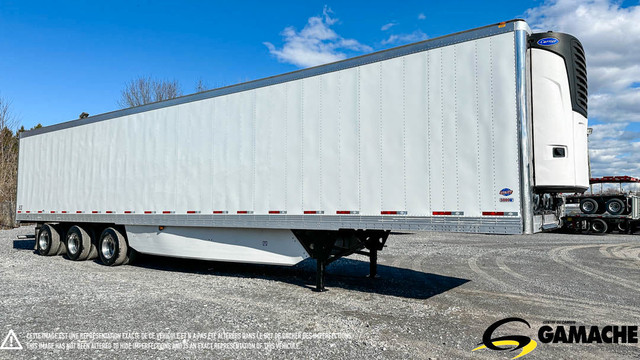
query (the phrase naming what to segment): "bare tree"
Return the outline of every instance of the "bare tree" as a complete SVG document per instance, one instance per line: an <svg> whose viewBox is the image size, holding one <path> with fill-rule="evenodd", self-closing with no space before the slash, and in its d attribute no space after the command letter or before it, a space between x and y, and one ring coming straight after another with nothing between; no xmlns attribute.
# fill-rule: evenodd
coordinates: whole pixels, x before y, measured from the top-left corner
<svg viewBox="0 0 640 360"><path fill-rule="evenodd" d="M11 111L11 105L9 101L0 96L0 225L13 226L13 216L15 212L15 206L17 182L18 148L18 140L15 131L17 127L17 120Z"/></svg>
<svg viewBox="0 0 640 360"><path fill-rule="evenodd" d="M209 88L202 78L200 78L197 82L195 87L195 91L197 92L201 92L209 90Z"/></svg>
<svg viewBox="0 0 640 360"><path fill-rule="evenodd" d="M149 76L142 76L128 82L125 87L121 92L121 98L117 104L123 108L134 107L154 102L172 99L181 96L182 92L180 84L175 80L170 81L166 80L160 80L154 79Z"/></svg>

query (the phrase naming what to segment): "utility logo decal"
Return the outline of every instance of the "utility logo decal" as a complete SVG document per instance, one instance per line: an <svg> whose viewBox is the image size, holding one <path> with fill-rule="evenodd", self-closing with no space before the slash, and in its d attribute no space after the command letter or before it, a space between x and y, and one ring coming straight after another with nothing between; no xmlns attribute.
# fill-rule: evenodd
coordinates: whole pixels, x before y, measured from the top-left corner
<svg viewBox="0 0 640 360"><path fill-rule="evenodd" d="M514 191L509 188L505 188L499 191L500 195L506 196L510 196L513 192Z"/></svg>
<svg viewBox="0 0 640 360"><path fill-rule="evenodd" d="M537 44L543 46L549 46L554 45L559 43L559 40L555 38L550 37L548 38L544 38L537 41Z"/></svg>
<svg viewBox="0 0 640 360"><path fill-rule="evenodd" d="M520 322L525 324L530 328L531 328L530 324L522 318L507 318L496 322L487 328L483 335L481 345L471 351L475 351L488 348L492 350L503 351L507 350L512 351L523 349L519 354L511 359L515 359L523 356L534 350L537 346L537 342L529 337L522 335L511 335L492 338L493 332L502 325L511 322ZM501 346L507 346L505 347L499 347Z"/></svg>

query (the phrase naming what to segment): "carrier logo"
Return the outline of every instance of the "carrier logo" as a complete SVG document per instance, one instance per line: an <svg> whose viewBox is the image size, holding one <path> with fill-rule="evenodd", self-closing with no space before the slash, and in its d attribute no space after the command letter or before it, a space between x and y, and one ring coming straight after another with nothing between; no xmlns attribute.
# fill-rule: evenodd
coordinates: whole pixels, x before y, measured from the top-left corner
<svg viewBox="0 0 640 360"><path fill-rule="evenodd" d="M499 194L506 197L506 196L510 196L513 192L514 191L509 188L505 188L501 190L500 190Z"/></svg>
<svg viewBox="0 0 640 360"><path fill-rule="evenodd" d="M484 333L480 345L472 350L473 351L484 349L489 349L499 351L504 351L508 350L512 352L521 349L523 350L511 359L515 359L523 356L534 350L537 346L537 342L529 337L522 335L511 335L492 338L493 333L496 329L504 324L512 322L518 322L526 324L530 328L531 328L530 324L523 319L514 317L500 320L488 327ZM505 347L499 347L501 346L507 346Z"/></svg>
<svg viewBox="0 0 640 360"><path fill-rule="evenodd" d="M559 40L555 38L550 37L548 38L544 38L537 41L537 44L543 46L549 46L554 45L559 43Z"/></svg>

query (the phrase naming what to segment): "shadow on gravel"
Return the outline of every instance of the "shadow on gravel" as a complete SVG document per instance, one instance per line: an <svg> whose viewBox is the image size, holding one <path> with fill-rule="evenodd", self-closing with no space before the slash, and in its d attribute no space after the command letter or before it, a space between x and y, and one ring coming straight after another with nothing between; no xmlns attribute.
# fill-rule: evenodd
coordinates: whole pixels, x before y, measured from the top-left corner
<svg viewBox="0 0 640 360"><path fill-rule="evenodd" d="M13 247L14 249L23 250L29 250L33 251L35 247L35 240L33 239L29 239L25 240L13 240Z"/></svg>
<svg viewBox="0 0 640 360"><path fill-rule="evenodd" d="M379 278L373 279L366 278L369 271L369 262L346 258L341 258L328 266L325 282L327 289L336 288L416 299L426 299L467 283L470 280L439 275L402 268L378 265ZM315 260L308 259L292 267L269 265L217 262L200 260L180 259L158 256L140 255L133 266L163 271L167 271L242 278L255 278L283 282L311 289L315 288Z"/></svg>

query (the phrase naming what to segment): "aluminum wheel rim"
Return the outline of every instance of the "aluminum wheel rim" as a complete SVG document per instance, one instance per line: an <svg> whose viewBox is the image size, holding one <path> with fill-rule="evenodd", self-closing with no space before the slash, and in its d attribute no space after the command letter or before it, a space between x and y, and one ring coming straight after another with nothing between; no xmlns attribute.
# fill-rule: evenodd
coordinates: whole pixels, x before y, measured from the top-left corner
<svg viewBox="0 0 640 360"><path fill-rule="evenodd" d="M79 237L77 234L73 233L68 237L67 242L68 253L74 254L77 253L79 246Z"/></svg>
<svg viewBox="0 0 640 360"><path fill-rule="evenodd" d="M610 212L614 213L618 213L622 208L618 202L612 202L611 204L610 202L609 208Z"/></svg>
<svg viewBox="0 0 640 360"><path fill-rule="evenodd" d="M115 241L111 235L108 235L103 238L102 242L101 249L102 254L105 259L110 259L114 256L115 252Z"/></svg>
<svg viewBox="0 0 640 360"><path fill-rule="evenodd" d="M44 249L42 250L48 249L50 240L49 233L45 231L41 231L39 237L39 243L40 249Z"/></svg>
<svg viewBox="0 0 640 360"><path fill-rule="evenodd" d="M594 210L594 206L592 202L588 201L583 203L583 208L585 212L590 212Z"/></svg>

